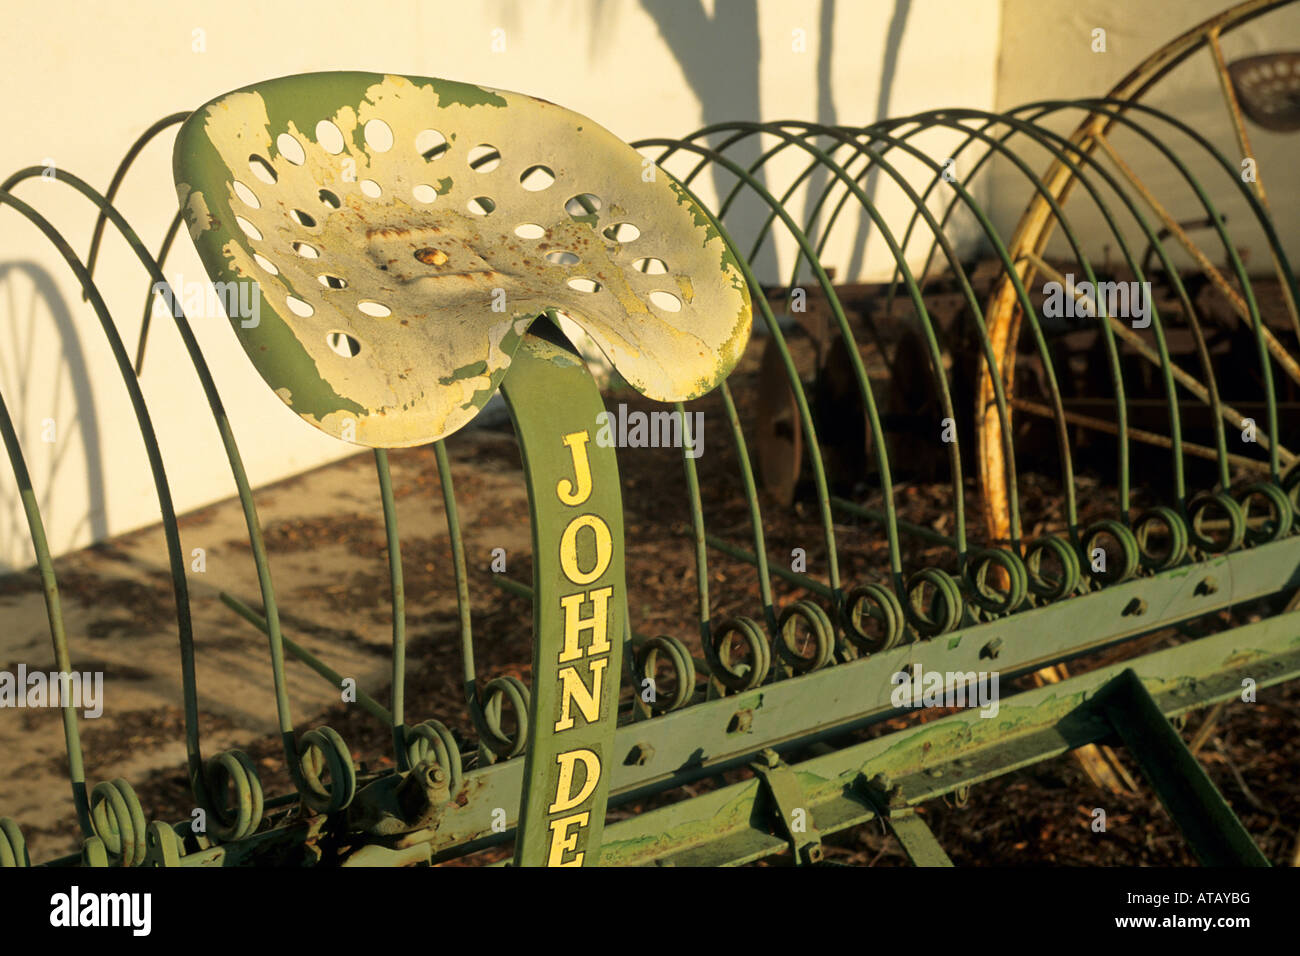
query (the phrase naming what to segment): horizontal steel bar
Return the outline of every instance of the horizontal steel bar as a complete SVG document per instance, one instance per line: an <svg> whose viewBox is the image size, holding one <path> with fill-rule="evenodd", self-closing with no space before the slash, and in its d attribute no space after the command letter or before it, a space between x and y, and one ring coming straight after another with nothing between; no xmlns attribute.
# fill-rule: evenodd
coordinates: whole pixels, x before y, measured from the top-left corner
<svg viewBox="0 0 1300 956"><path fill-rule="evenodd" d="M981 671L996 665L1004 680L1244 601L1300 586L1300 537L1295 537L1211 559L909 645L621 727L615 740L611 806L744 764L763 748L799 745L900 713L890 704L891 676L911 664L938 671ZM435 848L493 837L493 810L502 808L513 826L522 782L522 761L509 760L466 774L468 801L445 814L436 832L422 831L404 837L405 842L434 841ZM640 759L625 765L620 758L640 746ZM1144 602L1144 612L1133 613L1137 601ZM509 839L509 830L495 835L502 842Z"/></svg>
<svg viewBox="0 0 1300 956"><path fill-rule="evenodd" d="M1131 668L1166 717L1240 695L1244 678L1249 677L1261 688L1300 676L1300 613L1292 612L1003 699L997 718L985 719L974 708L799 763L793 767L808 802L808 819L823 835L874 819L877 796L867 781L886 789L896 810L1111 737L1114 729L1096 707L1096 697L1118 676ZM668 807L651 810L607 827L602 865L704 865L739 864L783 851L787 845L756 810L761 800L761 783L753 778Z"/></svg>
<svg viewBox="0 0 1300 956"><path fill-rule="evenodd" d="M749 762L762 749L801 746L902 713L890 703L891 676L910 664L943 671L998 670L1002 680L1238 603L1300 586L1300 538L1290 538L1132 582L705 703L619 728L615 740L611 807ZM817 829L824 835L872 819L875 796L862 790L866 780L883 773L892 781L894 811L1114 735L1110 723L1084 705L1107 680L1131 666L1143 680L1163 713L1170 715L1239 695L1243 673L1262 687L1300 675L1300 612L1294 612L1003 699L997 719L984 719L973 709L817 757L794 767ZM786 850L789 840L767 830L771 822L754 801L758 783L752 780L623 820L612 814L601 862L743 863ZM435 828L411 832L393 842L394 850L428 843L434 858L450 848L484 848L510 840L517 815L524 762L516 758L466 773L464 803L450 806ZM279 848L286 837L280 827L228 846L220 858L205 853L202 865L237 865L260 857L257 845ZM639 746L641 762L623 763L617 757ZM1147 602L1144 614L1130 613L1136 599ZM1002 643L992 658L987 649L996 638ZM509 826L502 832L498 809L504 812Z"/></svg>

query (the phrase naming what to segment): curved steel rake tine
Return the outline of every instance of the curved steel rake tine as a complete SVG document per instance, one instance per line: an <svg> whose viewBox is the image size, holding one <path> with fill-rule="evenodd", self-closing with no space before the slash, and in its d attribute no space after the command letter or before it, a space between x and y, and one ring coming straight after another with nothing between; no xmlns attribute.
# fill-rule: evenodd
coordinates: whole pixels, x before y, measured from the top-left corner
<svg viewBox="0 0 1300 956"><path fill-rule="evenodd" d="M152 283L146 295L142 313L142 319L135 361L135 371L138 378L142 374L144 357L151 321L154 298L154 287ZM161 273L183 219L183 214L179 209L172 220L155 257L160 274Z"/></svg>
<svg viewBox="0 0 1300 956"><path fill-rule="evenodd" d="M1062 461L1069 475L1064 485L1067 496L1067 519L1073 535L1077 533L1077 505L1075 499L1072 458L1068 446L1068 435L1059 387L1048 347L1036 312L1029 301L1009 254L997 236L990 234L1006 274L1012 281L1018 303L1029 319L1047 379L1055 417ZM1127 514L1129 502L1129 466L1127 424L1127 407L1121 371L1109 323L1103 323L1103 341L1106 345L1115 397L1119 432L1119 499L1121 514ZM1089 281L1097 283L1089 260L1059 205L1048 193L1041 180L1026 163L1013 153L1005 151L1006 156L1045 198L1062 224L1063 230ZM954 182L954 186L965 200L970 195L960 183ZM972 198L970 207L977 216L982 215Z"/></svg>
<svg viewBox="0 0 1300 956"><path fill-rule="evenodd" d="M1117 111L1110 114L1114 119L1139 133L1172 163L1195 193L1211 220L1211 224L1223 245L1234 274L1241 285L1258 348L1264 387L1269 436L1276 436L1278 432L1276 396L1270 360L1270 346L1266 344L1264 328L1251 283L1242 263L1222 224L1218 211L1201 184L1172 149L1134 120ZM1238 185L1264 228L1275 255L1282 266L1293 295L1297 295L1296 280L1285 255L1276 241L1276 234L1258 201L1233 172L1230 164L1210 143L1188 126L1152 108L1139 103L1125 103L1126 108L1135 109L1163 120L1188 135L1219 161L1221 166ZM1271 476L1275 482L1280 482L1280 468L1278 451L1275 440L1268 449ZM1115 100L1099 99L1077 101L1073 106L1114 105Z"/></svg>
<svg viewBox="0 0 1300 956"><path fill-rule="evenodd" d="M761 285L750 269L748 262L738 255L737 257L752 295L757 301L765 323L777 347L795 396L803 426L811 439L810 448L815 481L818 490L819 506L827 550L828 568L831 588L836 597L837 613L842 596L834 537L833 523L830 513L828 489L821 455L815 440L815 431L806 397L783 336L764 294ZM642 140L633 146L661 146L667 143L677 143L681 148L704 155L708 155L737 175L746 176L743 169L725 157L717 156L707 149L684 140ZM807 239L784 211L782 216L799 241L806 243ZM824 271L819 278L830 299L839 307ZM775 197L755 184L755 189L766 202L775 204ZM720 221L718 227L728 245L735 251L734 242ZM683 188L691 198L696 199L684 183Z"/></svg>
<svg viewBox="0 0 1300 956"><path fill-rule="evenodd" d="M176 326L192 362L217 426L237 488L254 557L267 622L278 718L283 748L293 781L301 793L305 787L298 763L289 707L279 615L259 521L248 480L230 424L209 369L175 294L138 236L121 215L106 199L81 179L66 171L60 171L59 180L67 183L98 206L121 233L154 280L159 291L167 295ZM12 184L39 174L39 167L30 167L11 176L0 188L6 191ZM133 380L129 387L135 395L139 390ZM190 664L192 676L192 648Z"/></svg>
<svg viewBox="0 0 1300 956"><path fill-rule="evenodd" d="M1208 386L1210 404L1216 411L1214 426L1221 479L1226 485L1230 457L1227 452L1222 417L1218 410L1223 408L1218 398L1217 385L1198 319L1179 276L1173 268L1159 243L1153 243L1153 247L1159 249L1166 271L1170 276L1187 316ZM1021 107L1006 114L992 114L971 110L941 110L927 115L942 116L950 113L961 117L987 118L979 129L981 133L1000 122L1011 127L998 138L998 143L1005 143L1012 137L1030 128L1038 130L1036 137L1041 141L1044 136L1064 147L1074 148L1062 137L1047 130L1032 126L1034 120L1054 110L1038 110L1026 121L1017 122L1007 119L1028 108ZM976 177L987 160L999 154L1003 149L990 147L973 165L966 178L969 182ZM1118 194L1143 229L1150 232L1145 219L1124 191L1116 187ZM1099 174L1113 184L1104 167L1096 166L1096 162L1085 150L1077 150L1081 159L1096 167ZM954 157L979 138L975 133L968 132L968 139L954 151ZM955 207L951 205L944 211L941 223L945 223ZM927 196L940 180L936 176L923 196ZM1186 386L1191 386L1190 378L1179 375L1179 381ZM932 260L936 248L933 244L926 264ZM1179 370L1169 367L1170 374L1177 374ZM953 123L953 128L970 129ZM1020 122L1029 122L1029 127L1021 126ZM1202 394L1194 391L1198 398L1205 398ZM999 384L998 378L993 378L994 385Z"/></svg>
<svg viewBox="0 0 1300 956"><path fill-rule="evenodd" d="M184 559L181 551L178 526L160 451L148 411L121 340L104 301L85 267L69 244L52 224L34 209L10 193L8 181L0 190L0 205L7 204L38 228L58 251L83 287L98 318L128 392L146 450L161 511L177 610L177 620L182 662L182 679L185 702L187 755L190 785L194 796L201 806L207 806L207 797L197 725L198 717L194 665L193 634ZM32 167L33 175L40 175L40 167Z"/></svg>
<svg viewBox="0 0 1300 956"><path fill-rule="evenodd" d="M1153 322L1164 378L1174 448L1173 461L1175 490L1181 506L1185 503L1184 458L1182 450L1180 416L1177 404L1169 358L1158 310L1152 304ZM1122 254L1139 281L1143 281L1143 275L1109 209L1092 184L1075 165L1049 142L1029 131L1038 129L1024 122L999 116L994 120L1014 127L1029 136L1077 173L1119 244ZM1006 136L995 141L984 132L989 123L972 135L990 144L990 149L1009 157L1032 182L1037 178L1028 172L1028 167L1006 148ZM975 118L989 118L983 111L937 111L929 116L928 122L964 129L958 122L944 119L941 114L951 112ZM1122 437L1121 460L1125 457L1129 437L1125 415L1120 414L1119 431ZM1118 377L1118 354L1107 348L1117 389L1122 389L1122 379ZM1121 514L1127 516L1128 499L1121 493ZM1068 238L1074 233L1068 223L1062 219L1062 227ZM1110 329L1109 317L1104 315L1104 303L1099 303L1105 321L1102 328ZM1085 260L1083 265L1090 281L1097 282ZM1045 185L1039 179L1034 185L1045 196ZM1125 471L1121 476L1121 490L1125 489L1127 475ZM1072 247L1079 253L1078 243L1072 240ZM1117 401L1117 413L1121 407Z"/></svg>
<svg viewBox="0 0 1300 956"><path fill-rule="evenodd" d="M490 736L484 708L478 691L472 632L472 615L464 547L451 472L444 441L440 440L433 443L451 549L455 577L461 649L463 687L469 716L482 741Z"/></svg>
<svg viewBox="0 0 1300 956"><path fill-rule="evenodd" d="M933 323L924 304L920 289L907 266L904 255L887 223L874 204L841 167L820 150L770 124L755 125L758 130L788 140L791 144L808 152L845 184L877 227L904 275L913 306L924 332L944 416L955 422L955 412ZM948 453L953 487L959 491L952 496L959 567L964 567L967 549L964 501L964 485L959 438L954 434ZM840 328L864 402L870 401L874 405L870 384L845 316L833 291L824 287ZM888 482L890 487L885 500L892 504L892 472ZM751 124L738 123L729 125L745 127ZM753 178L747 176L747 183L753 184ZM812 256L812 249L809 245L807 252ZM762 196L767 201L771 194ZM821 272L820 263L815 271ZM882 492L886 483L882 479Z"/></svg>
<svg viewBox="0 0 1300 956"><path fill-rule="evenodd" d="M903 190L932 229L952 268L978 327L986 362L995 369L995 360L986 333L981 309L958 256L936 221L914 190L894 165L872 150L869 145L857 142L849 131L798 121L781 121L779 125L806 128L806 135L825 135L837 139L841 145L848 145L866 160L866 164L853 178L843 198L855 196L858 183L874 165L884 170ZM995 390L995 405L1004 430L1004 455L1006 463L1006 478L1012 499L1011 534L1013 548L1019 550L1021 534L1014 452L1010 434L1010 420L1005 397L999 381ZM823 231L816 250L819 260L842 202ZM904 142L872 130L871 142L879 140L886 145L886 150ZM816 215L831 191L832 183L828 183L813 207L810 217ZM908 151L924 162L931 161L923 153L908 146ZM981 223L990 236L993 232L993 225L981 216ZM792 269L797 273L802 255L800 251ZM964 550L960 533L955 546L959 551ZM899 274L900 267L896 259L895 274ZM963 196L976 208L973 198ZM906 238L899 248L906 249ZM814 167L811 163L804 176ZM792 286L797 277L792 274ZM963 528L963 521L956 525Z"/></svg>
<svg viewBox="0 0 1300 956"><path fill-rule="evenodd" d="M116 170L105 195L105 201L111 204L123 182L133 162L154 137L170 126L181 124L190 114L190 110L171 114L157 121L144 132L127 151ZM92 237L91 245L86 261L87 273L93 277L106 219L105 213L101 211L97 218ZM86 297L83 290L83 302Z"/></svg>
<svg viewBox="0 0 1300 956"><path fill-rule="evenodd" d="M70 673L72 668L53 560L46 537L40 510L17 434L3 398L0 393L0 437L4 442L25 514L41 580L56 667L60 673ZM74 701L66 700L61 707L65 741L69 764L69 776L78 824L84 837L93 836L85 781L83 755Z"/></svg>
<svg viewBox="0 0 1300 956"><path fill-rule="evenodd" d="M709 598L706 535L698 476L694 458L684 446L683 451L683 461L687 485L687 497L690 510L695 551L698 626L702 644L707 646L710 636L711 611ZM688 420L683 404L679 402L673 406L682 421L684 435Z"/></svg>

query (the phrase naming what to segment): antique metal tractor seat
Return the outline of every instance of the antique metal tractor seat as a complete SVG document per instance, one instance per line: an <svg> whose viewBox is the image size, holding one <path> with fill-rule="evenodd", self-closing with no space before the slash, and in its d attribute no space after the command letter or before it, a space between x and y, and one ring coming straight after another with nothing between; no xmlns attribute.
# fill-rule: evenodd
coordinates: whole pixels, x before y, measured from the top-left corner
<svg viewBox="0 0 1300 956"><path fill-rule="evenodd" d="M623 143L588 119L541 100L442 80L364 73L323 73L266 80L153 124L130 150L105 196L61 167L55 179L95 205L101 218L86 262L18 192L44 168L24 168L0 185L0 204L50 238L88 295L132 402L158 498L176 613L190 803L148 806L124 776L87 786L77 709L62 705L79 852L48 862L89 866L420 865L484 855L531 865L741 864L771 857L821 863L834 834L880 820L913 863L946 866L941 799L1070 752L1098 786L1058 807L1042 832L1072 831L1118 854L1142 841L1095 826L1115 792L1140 788L1117 751L1139 767L1202 863L1263 864L1295 853L1277 818L1239 818L1195 753L1220 720L1246 720L1258 693L1300 677L1300 453L1292 430L1300 399L1300 291L1258 183L1196 128L1141 101L1149 87L1194 50L1214 53L1243 156L1250 152L1217 36L1282 4L1248 0L1157 50L1103 98L1051 101L1000 112L948 108L853 128L791 121L718 123L688 136ZM285 634L256 503L212 374L162 266L185 225L247 355L278 399L324 433L372 449L386 549L355 556L367 600L391 603L391 683L371 673L331 721L381 721L355 750L334 728L296 723L286 670L289 655L340 689L331 630L302 647ZM93 276L100 234L109 225L125 238L164 302L207 399L239 494L261 601L222 591L221 600L267 637L278 729L291 792L264 795L265 748L204 754L187 568L162 453L139 382L151 312L145 308L134 365ZM419 613L459 639L460 672L411 717L402 544L387 449L432 443L446 531L421 569L450 553L450 572ZM470 572L483 543L458 509L449 452L499 386L511 416L528 497L532 582ZM173 161L180 207L155 257L112 204L127 169L154 136L180 123ZM16 427L0 401L0 427L37 559L55 662L70 671L85 647L63 622L54 564ZM632 429L611 442L605 401L568 330L579 329L636 393L615 400L656 410L664 441L633 453ZM836 286L823 255L836 228L883 241L895 261L892 283ZM1015 231L1001 236L975 188L992 167L1012 172L1028 203ZM475 656L472 622L506 646L521 602L532 604L531 667ZM1235 315L1232 347L1171 258L1178 243ZM750 264L775 244L794 255L787 281L764 289ZM1291 777L1284 746L1235 777L1242 789ZM1263 235L1277 278L1248 273L1233 239ZM18 821L0 816L0 867L31 862ZM908 200L910 222L888 221L875 180ZM969 226L990 253L972 270L957 239ZM1131 136L1157 153L1139 168L1119 149ZM1172 721L1206 709L1190 743ZM364 561L387 560L385 595ZM935 155L922 146L930 130L952 136ZM1286 93L1261 68L1259 95ZM1227 230L1225 196L1247 211ZM709 179L717 199L706 209L694 190ZM746 350L752 316L766 340Z"/></svg>
<svg viewBox="0 0 1300 956"><path fill-rule="evenodd" d="M744 277L714 221L681 187L592 120L541 100L437 79L357 73L287 76L227 94L199 109L181 127L174 152L178 197L201 257L214 282L255 283L263 306L257 323L234 323L242 344L268 385L304 419L335 437L380 449L438 441L468 423L503 382L526 464L534 542L535 642L533 688L512 686L520 732L508 749L518 753L528 726L526 786L515 859L522 863L579 864L596 858L610 774L626 611L619 479L613 452L593 442L604 403L581 362L527 331L540 315L562 312L580 324L628 383L651 399L679 402L705 394L731 371L748 341L752 313Z"/></svg>
<svg viewBox="0 0 1300 956"><path fill-rule="evenodd" d="M590 120L542 100L442 80L360 73L324 73L281 78L232 92L199 109L181 128L175 151L177 190L191 233L213 281L258 283L263 309L260 323L236 328L252 362L276 393L302 417L331 435L375 447L410 446L443 438L468 422L495 391L532 320L550 309L577 319L629 384L660 402L686 400L709 390L734 366L747 340L750 312L742 275L708 216L669 177L657 175L636 151Z"/></svg>

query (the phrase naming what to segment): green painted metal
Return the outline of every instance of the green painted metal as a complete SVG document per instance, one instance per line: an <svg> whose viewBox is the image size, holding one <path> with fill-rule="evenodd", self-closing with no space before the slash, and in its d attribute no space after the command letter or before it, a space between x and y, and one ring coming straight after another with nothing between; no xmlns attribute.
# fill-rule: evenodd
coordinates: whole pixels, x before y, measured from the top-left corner
<svg viewBox="0 0 1300 956"><path fill-rule="evenodd" d="M84 287L132 401L158 496L176 598L190 785L208 831L153 821L124 777L86 787L76 715L65 710L65 740L82 852L50 863L102 866L425 865L512 843L517 865L740 864L776 855L816 863L828 835L882 815L916 865L951 865L917 808L924 801L1087 745L1123 738L1205 863L1262 862L1258 850L1165 718L1300 674L1300 621L1289 612L1003 698L991 719L973 708L862 741L856 732L901 715L893 678L912 669L1017 676L1300 589L1300 469L1287 445L1272 366L1286 369L1219 211L1223 194L1244 196L1294 297L1297 283L1264 207L1200 130L1130 99L1051 100L1004 113L945 109L854 128L795 122L716 124L688 137L622 144L585 118L529 97L425 78L347 72L267 80L154 124L135 142L104 196L68 172L55 177L91 201L99 216L86 264L16 189L45 170L31 166L0 184L0 201L51 240ZM284 635L257 511L214 381L162 269L183 218L213 281L255 286L265 304L260 325L230 324L272 390L316 427L373 448L393 597L390 701L375 687L356 701L392 734L394 770L363 771L330 727L295 733L284 653L336 685L342 675ZM105 225L122 234L170 311L211 408L243 505L263 606L231 593L222 600L267 638L284 759L294 792L265 797L256 765L239 750L203 756L187 585L167 476L138 383L150 329L148 306L133 364L92 275ZM1083 217L1027 157L1043 151L1070 174L1138 282L1153 252L1183 310L1153 311L1142 354L1155 371L1149 392L1167 411L1168 484L1144 512L1131 507L1146 479L1130 456L1147 433L1129 425L1139 383L1127 372L1136 334L1103 309L1094 326L1114 413L1115 493L1086 528L1053 328L1040 316L1013 249L978 202L978 178L997 164L1014 171L1060 227L1075 272L1099 280L1075 223ZM886 419L886 380L868 371L861 326L887 359L880 332L845 309L824 258L836 229L856 213L895 259L886 305L902 285L943 416L980 414L955 378L956 343L925 301L934 263L946 267L980 345L971 358L989 373L1009 533L983 541L959 492L941 531L910 516ZM663 506L662 521L680 521L696 573L680 598L684 636L647 631L627 609L620 460L593 437L603 402L590 374L538 318L560 309L592 335L623 378L689 424L687 401L718 385L722 449L682 447L686 501ZM532 681L480 672L474 657L474 594L447 444L501 386L512 416L530 504L534 581L495 583L533 605ZM1195 195L1241 294L1253 342L1260 453L1229 451L1241 415L1224 397L1229 381L1159 229L1111 166L1044 124L1072 109L1137 132ZM466 742L437 718L407 713L405 577L387 447L433 440L455 580L463 701L474 735ZM1022 351L1041 363L1064 522L1027 541L1020 486L1033 462L1013 440L1017 397L998 373L994 302L982 303L949 230L962 216L974 221L1026 322ZM795 521L823 550L800 571L776 552L744 394L725 379L745 349L753 299L783 375L813 480ZM788 284L772 294L797 321L796 292L819 291L870 434L872 473L836 489L831 449L816 429L834 417L799 364L801 330L785 329L751 263L778 238L797 249ZM112 203L135 157L176 123L180 210L153 256ZM9 413L0 403L0 428L31 532L59 668L75 664L33 487ZM725 519L706 508L698 451L731 455L738 508ZM757 576L757 600L736 614L716 611L734 561ZM879 213L871 184L884 175L916 210L902 229ZM934 128L957 133L958 178L917 144ZM583 264L547 262L513 227L531 222ZM1213 443L1190 445L1183 420L1188 395L1211 409ZM954 491L978 471L962 439L940 449ZM881 566L861 572L846 544L884 527ZM20 827L0 818L0 866L30 863ZM664 793L732 770L745 779L664 804ZM1093 571L1091 549L1103 534L1119 543L1119 566ZM602 269L603 294L569 286L589 259ZM678 689L649 701L638 690L667 667ZM721 183L715 217L692 191L702 175ZM1189 452L1213 458L1215 481L1197 488ZM1182 326L1196 345L1188 362L1174 355L1169 331ZM735 209L759 202L762 224L740 235ZM674 290L681 313L646 306L652 289ZM358 316L359 302L382 291L390 316ZM549 191L520 182L538 164L555 177ZM362 350L347 356L325 347L328 336L349 336ZM932 234L923 268L907 265L925 229ZM1151 528L1168 529L1168 554L1152 551ZM369 134L371 119L388 124L391 147ZM901 535L934 549L918 562ZM450 134L440 146L416 138L433 128ZM478 142L497 144L496 156L470 157ZM335 151L320 123L333 123L343 142ZM607 823L606 806L639 811ZM315 237L316 259L292 250Z"/></svg>
<svg viewBox="0 0 1300 956"><path fill-rule="evenodd" d="M341 72L288 76L233 91L196 110L178 132L173 163L178 193L191 235L212 280L259 291L262 315L231 322L247 353L274 393L313 425L344 440L379 447L409 446L443 438L471 420L497 389L527 326L549 307L573 313L630 384L662 402L706 394L736 364L749 334L750 306L736 261L711 219L669 176L644 176L642 156L591 120L539 99L434 78ZM663 280L636 268L633 263L651 254L669 265ZM349 336L346 350L330 344L337 335ZM513 149L489 145L510 139Z"/></svg>
<svg viewBox="0 0 1300 956"><path fill-rule="evenodd" d="M1163 715L1143 683L1132 670L1126 670L1109 683L1099 698L1098 705L1134 757L1202 864L1209 866L1267 866L1268 862L1186 745L1177 731Z"/></svg>
<svg viewBox="0 0 1300 956"><path fill-rule="evenodd" d="M526 337L502 386L519 440L528 489L533 547L534 639L531 702L515 860L518 865L596 865L612 768L626 608L620 483L614 450L595 442L597 416L604 410L602 399L584 364L565 350L539 339ZM566 396L563 402L538 401L545 395Z"/></svg>
<svg viewBox="0 0 1300 956"><path fill-rule="evenodd" d="M901 812L889 814L886 819L892 832L906 852L910 861L916 866L927 867L949 867L953 865L950 859L923 819L913 809Z"/></svg>
<svg viewBox="0 0 1300 956"><path fill-rule="evenodd" d="M899 808L911 806L1112 736L1114 728L1098 710L1094 699L1113 679L1132 667L1165 715L1169 717L1222 700L1239 699L1244 676L1256 679L1260 688L1300 676L1300 615L1291 613L1020 694L1004 704L996 721L969 710L794 764L805 798L823 836L876 819L879 782L883 779ZM783 852L787 844L754 809L762 798L762 782L753 779L721 788L688 802L652 810L607 827L601 865L738 865Z"/></svg>

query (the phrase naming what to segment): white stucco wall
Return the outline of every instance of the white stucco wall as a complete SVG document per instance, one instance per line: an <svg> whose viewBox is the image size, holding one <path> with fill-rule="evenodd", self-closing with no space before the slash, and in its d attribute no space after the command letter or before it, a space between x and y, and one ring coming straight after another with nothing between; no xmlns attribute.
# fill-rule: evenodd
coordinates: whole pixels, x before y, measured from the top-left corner
<svg viewBox="0 0 1300 956"><path fill-rule="evenodd" d="M53 0L10 6L0 48L5 60L5 95L0 98L0 173L50 161L103 190L124 150L153 120L259 79L306 70L357 69L441 76L538 95L585 113L626 139L683 134L717 118L813 118L849 124L939 105L993 106L1000 7L998 0L918 0L912 3L847 0L762 0L755 15L746 3L633 0L370 2L265 3L235 0L219 4L125 0L103 5ZM158 520L158 507L134 416L105 340L70 271L35 229L6 208L0 236L0 389L18 430L56 554ZM192 324L213 371L255 486L356 451L312 430L274 398L243 355L223 315L192 315ZM235 490L208 409L175 330L156 322L141 383L158 433L178 511L232 495ZM155 249L174 211L169 132L154 142L136 164L117 203L148 245ZM148 282L125 243L110 232L95 275L132 355ZM94 208L64 185L33 180L16 191L53 221L83 257L89 245ZM8 465L0 463L0 570L28 565L33 557ZM825 255L841 276L881 274L889 261L876 241L855 255L851 222ZM190 283L204 276L183 233L165 271ZM881 192L883 209L896 222L909 211L902 197ZM776 167L774 181L793 167Z"/></svg>
<svg viewBox="0 0 1300 956"><path fill-rule="evenodd" d="M1102 95L1160 46L1231 6L1224 0L1182 0L1176 3L1133 3L1126 0L1004 0L996 101L1000 111L1037 100ZM1235 164L1242 159L1209 50L1203 48L1174 68L1143 98L1143 102L1177 117L1204 135ZM1247 131L1283 247L1293 262L1300 253L1300 190L1295 189L1297 135L1265 131L1247 120ZM1182 156L1227 218L1234 244L1246 251L1246 265L1251 272L1270 273L1272 264L1261 232L1252 225L1248 206L1217 165L1181 134L1171 133L1164 140ZM1111 139L1138 175L1180 221L1204 217L1204 209L1176 171L1131 133L1117 131ZM1269 12L1221 37L1221 44L1227 62L1254 54L1300 48L1300 3ZM1025 179L1005 171L994 178L994 220L1008 235L1031 195ZM1077 223L1089 257L1103 255L1103 244L1110 242L1112 258L1119 254L1099 218L1082 213ZM1225 262L1224 249L1203 230L1193 236L1216 264ZM1050 125L1060 133L1072 132L1082 115L1076 111ZM1106 52L1092 52L1092 30L1105 29ZM1058 230L1048 253L1067 257L1069 251ZM1034 167L1041 172L1048 165L1040 153ZM1082 204L1081 189L1067 211ZM1179 253L1175 260L1186 267L1191 260Z"/></svg>

